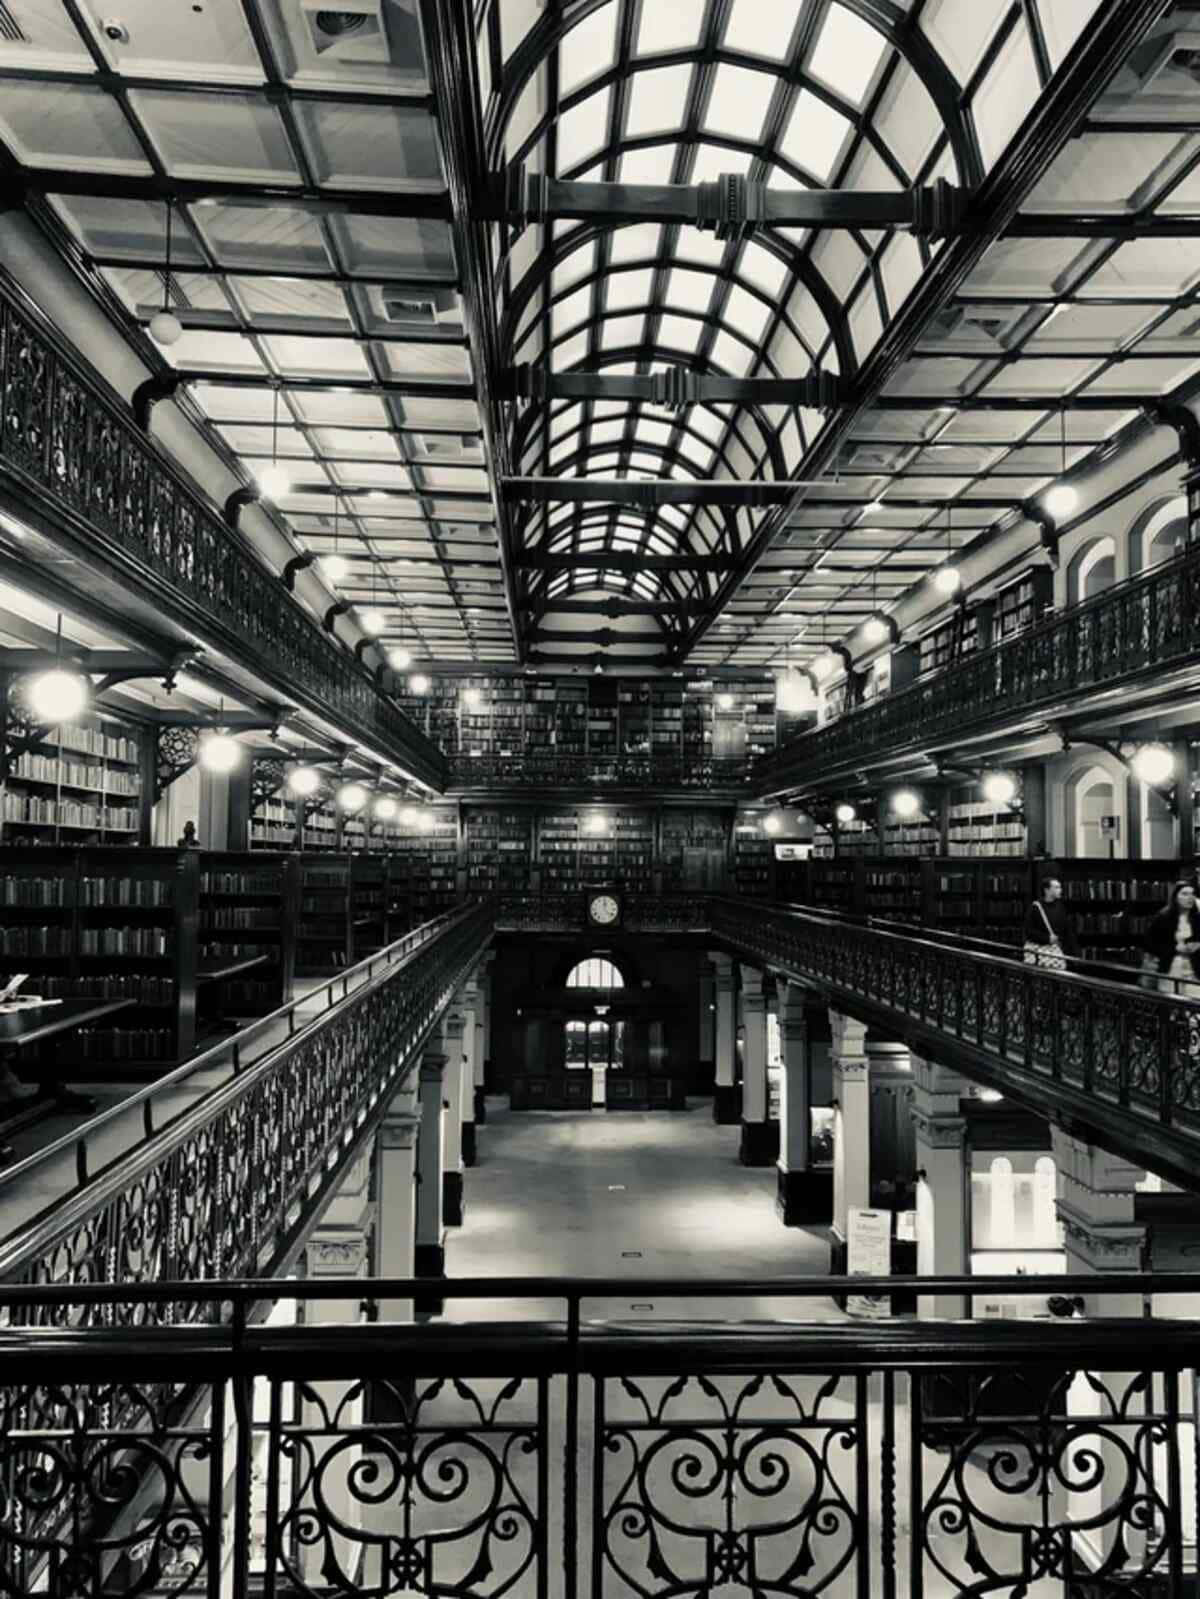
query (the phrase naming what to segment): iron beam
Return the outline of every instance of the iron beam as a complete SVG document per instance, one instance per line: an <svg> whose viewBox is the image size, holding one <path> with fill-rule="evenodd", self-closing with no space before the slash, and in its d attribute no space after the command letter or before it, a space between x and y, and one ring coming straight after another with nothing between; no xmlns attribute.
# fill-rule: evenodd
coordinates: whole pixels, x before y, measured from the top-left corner
<svg viewBox="0 0 1200 1599"><path fill-rule="evenodd" d="M624 551L591 551L558 555L520 554L516 563L522 569L555 573L583 569L599 569L637 574L643 572L728 572L737 565L736 557L725 555L663 555Z"/></svg>
<svg viewBox="0 0 1200 1599"><path fill-rule="evenodd" d="M544 402L557 399L638 401L675 410L694 403L778 404L828 410L839 404L849 391L841 375L817 371L799 379L737 378L696 372L677 366L649 375L616 375L604 373L550 372L539 366L521 363L502 376L502 385L513 400Z"/></svg>
<svg viewBox="0 0 1200 1599"><path fill-rule="evenodd" d="M966 209L968 194L942 179L931 186L895 191L772 188L737 174L723 174L714 182L694 185L594 182L562 179L516 166L497 178L492 184L492 220L526 225L564 219L624 224L641 222L693 225L726 238L746 236L757 227L808 227L816 229L854 229L907 228L925 237L945 237L958 230Z"/></svg>
<svg viewBox="0 0 1200 1599"><path fill-rule="evenodd" d="M336 376L315 378L309 377L287 377L279 379L268 373L254 374L247 373L229 374L201 369L183 368L178 371L180 382L217 384L224 388L247 389L278 389L280 393L341 391L413 398L468 401L476 402L475 387L469 383L436 382L412 380L378 381Z"/></svg>
<svg viewBox="0 0 1200 1599"><path fill-rule="evenodd" d="M361 215L397 219L449 221L450 201L445 191L361 191L331 187L311 187L297 183L182 178L173 176L118 174L25 165L9 177L1 191L23 203L26 194L33 193L161 204L170 200L189 205L219 203L225 207L278 207L321 215ZM179 261L176 270L187 271L187 261Z"/></svg>

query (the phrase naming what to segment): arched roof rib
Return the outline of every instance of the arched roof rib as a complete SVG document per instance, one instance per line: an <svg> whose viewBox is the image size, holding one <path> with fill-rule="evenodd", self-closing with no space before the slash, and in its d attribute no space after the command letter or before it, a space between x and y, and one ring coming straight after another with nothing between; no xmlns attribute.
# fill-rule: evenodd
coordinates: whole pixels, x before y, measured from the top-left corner
<svg viewBox="0 0 1200 1599"><path fill-rule="evenodd" d="M983 168L960 84L905 7L882 0L778 0L771 39L747 34L748 7L733 0L679 0L653 8L637 0L581 0L540 15L518 40L505 39L502 13L491 7L486 24L505 61L487 110L486 134L493 170L522 162L553 177L636 183L695 183L732 171L772 186L900 189L935 174L973 185ZM529 231L497 225L502 257L500 325L504 359L557 371L645 373L668 366L734 377L799 377L816 368L852 377L857 366L853 320L862 315L886 324L894 299L877 258L889 237L849 229L830 251L827 232L767 228L728 243L674 224L622 223L533 223ZM512 459L536 476L691 475L787 479L820 430L820 414L773 406L707 406L718 437L697 439L689 410L668 414L637 400L616 407L588 398L556 410L546 400L510 410ZM722 527L702 505L675 516L647 513L645 538L665 539L681 554L749 547L762 513L730 512ZM895 136L895 119L879 116L883 98L903 72L907 94L923 96L937 111L936 137L918 161ZM585 525L576 506L554 517L531 506L519 523L523 543L547 548ZM624 526L619 507L597 507L587 517L588 536L614 539ZM694 592L715 599L722 583L713 573L695 573ZM551 582L527 571L522 580L529 596ZM828 43L838 32L843 64L833 65ZM846 41L859 45L860 62L847 66Z"/></svg>

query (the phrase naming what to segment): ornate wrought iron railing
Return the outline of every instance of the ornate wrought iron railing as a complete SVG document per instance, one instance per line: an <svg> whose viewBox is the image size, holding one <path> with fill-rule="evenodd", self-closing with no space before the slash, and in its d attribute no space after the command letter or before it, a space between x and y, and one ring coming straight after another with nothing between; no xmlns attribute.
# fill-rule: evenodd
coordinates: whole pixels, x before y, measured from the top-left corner
<svg viewBox="0 0 1200 1599"><path fill-rule="evenodd" d="M755 764L754 790L765 795L796 787L820 785L849 763L992 724L1004 716L1059 704L1086 690L1132 684L1148 673L1194 664L1200 647L1200 546L1193 545L1174 559L1086 601L1049 616L1018 635L961 660L799 736Z"/></svg>
<svg viewBox="0 0 1200 1599"><path fill-rule="evenodd" d="M714 791L735 796L747 793L754 768L753 758L702 756L693 760L674 755L625 754L597 755L527 748L515 754L503 755L490 752L473 755L459 752L448 755L450 790L492 789L510 786L593 787L598 784L614 788Z"/></svg>
<svg viewBox="0 0 1200 1599"><path fill-rule="evenodd" d="M342 1593L602 1599L633 1593L904 1599L1046 1592L1090 1599L1126 1594L1181 1599L1195 1591L1198 1321L1136 1320L853 1323L805 1320L803 1300L823 1300L856 1280L638 1281L660 1312L674 1297L793 1300L788 1320L752 1323L583 1319L629 1300L625 1280L500 1279L445 1283L450 1300L560 1302L562 1319L371 1325L322 1325L321 1300L410 1298L418 1283L353 1280L317 1284L220 1283L207 1290L235 1311L231 1323L199 1326L201 1288L163 1284L157 1301L197 1307L185 1326L142 1327L121 1289L54 1297L40 1307L48 1326L10 1330L0 1344L0 1569L7 1594L148 1592L324 1595ZM1196 1292L1200 1279L1193 1277L1039 1279L1044 1292ZM1008 1292L1014 1279L869 1279L872 1291ZM251 1311L266 1298L305 1302L304 1326L251 1325ZM97 1325L97 1301L126 1332Z"/></svg>
<svg viewBox="0 0 1200 1599"><path fill-rule="evenodd" d="M252 1030L267 1046L252 1059L253 1038L243 1033L231 1076L165 1125L155 1127L155 1105L190 1075L226 1065L230 1046L220 1046L6 1173L8 1183L29 1183L73 1152L78 1182L66 1195L56 1184L53 1204L0 1242L0 1281L11 1283L151 1282L167 1278L194 1281L283 1269L374 1121L419 1059L420 1047L492 935L492 908L475 904L417 930L317 992L328 1007L304 1025L290 1006ZM88 1171L89 1150L104 1147L110 1121L141 1106L145 1136L97 1172Z"/></svg>
<svg viewBox="0 0 1200 1599"><path fill-rule="evenodd" d="M414 777L443 788L446 762L434 744L380 692L367 670L334 642L135 424L128 407L66 344L17 285L0 272L0 483L35 508L42 523L47 516L94 555L104 554L122 578L137 584L152 602L228 652L281 693L404 766Z"/></svg>
<svg viewBox="0 0 1200 1599"><path fill-rule="evenodd" d="M846 924L820 915L714 896L709 903L712 934L756 961L821 986L831 997L888 1017L898 1035L944 1059L948 1050L965 1052L976 1070L995 1075L997 1087L1033 1095L1034 1103L1075 1111L1087 1124L1128 1138L1146 1136L1166 1158L1193 1169L1200 1143L1200 1002L1051 970L909 933Z"/></svg>

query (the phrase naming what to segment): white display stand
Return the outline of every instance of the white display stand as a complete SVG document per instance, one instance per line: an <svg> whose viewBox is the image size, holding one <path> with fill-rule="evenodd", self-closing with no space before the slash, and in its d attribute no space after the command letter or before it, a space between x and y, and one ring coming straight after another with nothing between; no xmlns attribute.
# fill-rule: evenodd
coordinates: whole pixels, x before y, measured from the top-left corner
<svg viewBox="0 0 1200 1599"><path fill-rule="evenodd" d="M891 1245L892 1211L872 1210L851 1206L847 1215L847 1275L889 1277L891 1266ZM890 1296L853 1293L847 1296L847 1313L875 1318L890 1316Z"/></svg>

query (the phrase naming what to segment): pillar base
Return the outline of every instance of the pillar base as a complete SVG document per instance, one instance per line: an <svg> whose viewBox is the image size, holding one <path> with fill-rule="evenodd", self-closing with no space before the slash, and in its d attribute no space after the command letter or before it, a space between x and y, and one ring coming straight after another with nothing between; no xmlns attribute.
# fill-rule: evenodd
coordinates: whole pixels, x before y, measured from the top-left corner
<svg viewBox="0 0 1200 1599"><path fill-rule="evenodd" d="M445 1281L445 1251L441 1245L425 1245L417 1243L414 1250L414 1277ZM427 1315L440 1315L444 1308L444 1298L435 1292L419 1294L414 1298L414 1312Z"/></svg>
<svg viewBox="0 0 1200 1599"><path fill-rule="evenodd" d="M777 1122L765 1121L764 1122L742 1123L739 1158L742 1165L750 1167L767 1167L775 1164L779 1154L779 1126Z"/></svg>
<svg viewBox="0 0 1200 1599"><path fill-rule="evenodd" d="M464 1180L462 1172L443 1172L442 1183L442 1219L445 1226L462 1226L465 1206L464 1195Z"/></svg>
<svg viewBox="0 0 1200 1599"><path fill-rule="evenodd" d="M486 1124L487 1119L486 1096L485 1089L477 1086L474 1090L474 1123L481 1126Z"/></svg>
<svg viewBox="0 0 1200 1599"><path fill-rule="evenodd" d="M476 1125L474 1121L464 1121L462 1128L462 1153L464 1166L468 1168L475 1167L477 1159Z"/></svg>
<svg viewBox="0 0 1200 1599"><path fill-rule="evenodd" d="M823 1167L803 1171L787 1172L777 1170L776 1210L784 1226L801 1227L811 1225L830 1225L833 1213L833 1168Z"/></svg>
<svg viewBox="0 0 1200 1599"><path fill-rule="evenodd" d="M741 1121L741 1085L725 1085L717 1084L714 1089L713 1110L713 1122L719 1125L734 1125Z"/></svg>

